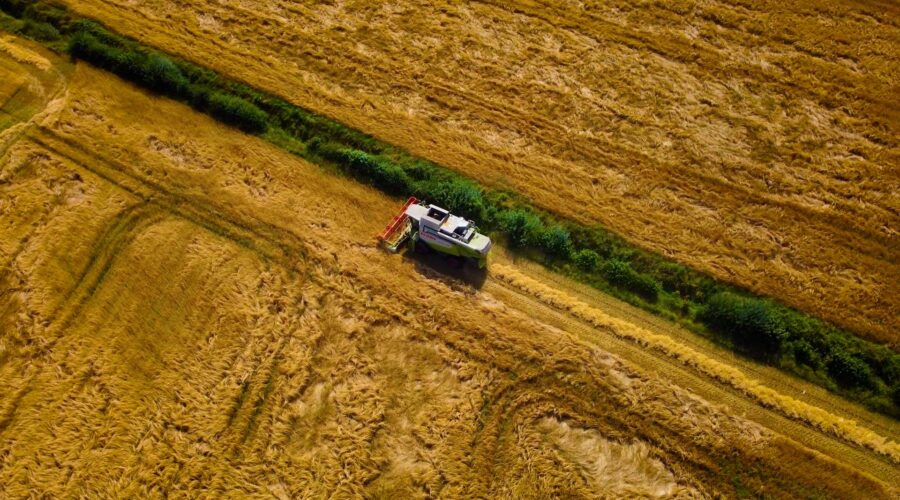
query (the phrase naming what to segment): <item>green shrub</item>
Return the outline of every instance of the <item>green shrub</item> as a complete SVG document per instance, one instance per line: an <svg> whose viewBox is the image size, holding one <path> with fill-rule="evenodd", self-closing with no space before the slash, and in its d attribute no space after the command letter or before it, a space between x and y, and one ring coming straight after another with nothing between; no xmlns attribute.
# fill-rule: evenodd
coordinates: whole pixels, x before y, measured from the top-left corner
<svg viewBox="0 0 900 500"><path fill-rule="evenodd" d="M308 150L314 153L319 153L322 149L326 142L320 137L315 137L308 141L307 146Z"/></svg>
<svg viewBox="0 0 900 500"><path fill-rule="evenodd" d="M836 351L827 364L827 369L830 376L837 382L845 387L858 388L871 388L873 381L873 375L868 365L859 359L844 351Z"/></svg>
<svg viewBox="0 0 900 500"><path fill-rule="evenodd" d="M189 84L187 79L173 62L166 58L155 54L151 54L141 64L143 76L143 83L151 89L180 97L186 97Z"/></svg>
<svg viewBox="0 0 900 500"><path fill-rule="evenodd" d="M627 262L617 259L612 259L605 262L601 268L601 273L609 283L615 286L635 293L647 300L652 302L657 300L660 289L658 282L648 277L636 272Z"/></svg>
<svg viewBox="0 0 900 500"><path fill-rule="evenodd" d="M41 23L55 26L53 30L58 32L56 27L67 27L71 20L71 16L65 7L51 3L45 2L29 2L28 6L22 13L23 18Z"/></svg>
<svg viewBox="0 0 900 500"><path fill-rule="evenodd" d="M596 270L600 263L600 256L594 251L590 249L582 249L574 254L573 260L577 267L584 272L590 273Z"/></svg>
<svg viewBox="0 0 900 500"><path fill-rule="evenodd" d="M783 326L771 312L769 303L758 299L744 297L728 292L723 292L710 297L700 318L712 329L730 337L735 345L752 355L770 359L781 350L786 335Z"/></svg>
<svg viewBox="0 0 900 500"><path fill-rule="evenodd" d="M438 177L438 169L433 165L425 161L415 161L406 168L407 173L415 180L427 181Z"/></svg>
<svg viewBox="0 0 900 500"><path fill-rule="evenodd" d="M883 362L885 363L875 365L879 375L888 385L900 385L900 355L892 354L890 360Z"/></svg>
<svg viewBox="0 0 900 500"><path fill-rule="evenodd" d="M522 248L530 246L536 243L540 234L543 230L543 223L533 212L520 209L509 210L501 211L498 217L501 228L507 235L509 239L509 243L514 247Z"/></svg>
<svg viewBox="0 0 900 500"><path fill-rule="evenodd" d="M26 20L21 30L22 34L28 37L41 41L54 41L60 39L61 35L59 31L52 25L46 22L37 22L29 20Z"/></svg>
<svg viewBox="0 0 900 500"><path fill-rule="evenodd" d="M663 289L678 294L682 299L698 302L704 302L707 297L715 293L715 282L708 277L685 267L683 265L671 262L650 262L647 266L652 274L659 280Z"/></svg>
<svg viewBox="0 0 900 500"><path fill-rule="evenodd" d="M102 61L106 59L105 57L100 57L100 53L103 48L99 42L93 35L86 31L79 31L70 39L68 47L68 52L75 57L86 60L99 66L101 65L94 60L96 57L98 61Z"/></svg>
<svg viewBox="0 0 900 500"><path fill-rule="evenodd" d="M888 385L892 386L896 384L900 384L900 355L886 347L882 346L865 345L860 342L858 346L860 359L873 369L874 373Z"/></svg>
<svg viewBox="0 0 900 500"><path fill-rule="evenodd" d="M292 135L304 141L308 141L320 136L313 132L313 122L311 118L308 114L297 109L289 108L271 114L278 119L278 123L281 127Z"/></svg>
<svg viewBox="0 0 900 500"><path fill-rule="evenodd" d="M70 31L75 34L83 33L92 35L95 39L104 44L112 47L121 48L124 41L119 37L109 32L96 22L86 19L79 19L70 25Z"/></svg>
<svg viewBox="0 0 900 500"><path fill-rule="evenodd" d="M251 103L243 99L227 94L219 92L214 92L209 96L207 105L210 113L216 118L227 123L234 125L248 132L255 133L263 133L267 128L267 114Z"/></svg>
<svg viewBox="0 0 900 500"><path fill-rule="evenodd" d="M572 246L569 232L560 226L553 226L544 230L540 237L539 243L542 250L549 256L553 258L567 259L571 256Z"/></svg>
<svg viewBox="0 0 900 500"><path fill-rule="evenodd" d="M484 202L481 189L473 183L462 179L455 179L447 181L418 182L417 196L431 200L436 204L445 208L451 212L471 219L482 220L485 212Z"/></svg>
<svg viewBox="0 0 900 500"><path fill-rule="evenodd" d="M142 83L141 55L126 51L118 47L106 44L96 37L93 33L86 31L78 31L69 42L68 51L75 57L87 61L94 65L112 72L124 78L138 83Z"/></svg>
<svg viewBox="0 0 900 500"><path fill-rule="evenodd" d="M343 148L330 144L319 144L316 148L316 152L323 157L335 163L346 172L358 178L368 181L380 189L391 194L405 196L414 191L414 184L412 180L403 169L389 161L382 160L361 150Z"/></svg>
<svg viewBox="0 0 900 500"><path fill-rule="evenodd" d="M818 367L819 356L809 343L802 340L792 342L791 351L796 362L802 365L808 366L814 369Z"/></svg>

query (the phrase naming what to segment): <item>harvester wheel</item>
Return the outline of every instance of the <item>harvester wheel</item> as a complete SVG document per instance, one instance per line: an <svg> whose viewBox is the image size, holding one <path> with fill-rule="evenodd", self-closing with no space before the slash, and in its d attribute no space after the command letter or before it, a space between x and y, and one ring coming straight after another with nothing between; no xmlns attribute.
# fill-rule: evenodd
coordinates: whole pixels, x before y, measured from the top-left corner
<svg viewBox="0 0 900 500"><path fill-rule="evenodd" d="M431 251L431 247L425 243L421 240L417 240L415 243L415 249L417 253L423 253L423 254L432 252Z"/></svg>

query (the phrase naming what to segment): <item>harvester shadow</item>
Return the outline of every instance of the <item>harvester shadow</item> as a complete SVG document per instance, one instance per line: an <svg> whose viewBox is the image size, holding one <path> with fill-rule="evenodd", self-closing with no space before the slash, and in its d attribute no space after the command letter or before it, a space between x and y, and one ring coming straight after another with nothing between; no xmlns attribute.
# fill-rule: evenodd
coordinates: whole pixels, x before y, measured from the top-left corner
<svg viewBox="0 0 900 500"><path fill-rule="evenodd" d="M482 288L487 278L488 272L487 268L481 269L474 263L466 260L462 261L435 252L429 253L417 252L413 250L404 250L403 255L404 260L412 261L417 272L430 279L439 279L454 288L461 286L467 286L479 291Z"/></svg>

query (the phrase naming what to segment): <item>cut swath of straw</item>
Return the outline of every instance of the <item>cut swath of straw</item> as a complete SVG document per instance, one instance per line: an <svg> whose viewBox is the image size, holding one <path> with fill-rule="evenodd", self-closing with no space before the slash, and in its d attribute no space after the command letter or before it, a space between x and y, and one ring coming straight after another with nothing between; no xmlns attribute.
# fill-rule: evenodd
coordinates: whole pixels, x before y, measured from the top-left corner
<svg viewBox="0 0 900 500"><path fill-rule="evenodd" d="M553 289L506 266L495 264L492 268L492 275L510 285L554 307L564 310L596 327L606 330L618 337L630 340L647 347L658 350L707 375L736 389L767 407L775 410L791 418L802 421L820 430L872 450L889 458L896 463L900 463L900 445L852 421L839 417L819 408L782 394L748 377L741 371L695 351L675 341L668 336L656 334L627 322L614 318L563 293Z"/></svg>

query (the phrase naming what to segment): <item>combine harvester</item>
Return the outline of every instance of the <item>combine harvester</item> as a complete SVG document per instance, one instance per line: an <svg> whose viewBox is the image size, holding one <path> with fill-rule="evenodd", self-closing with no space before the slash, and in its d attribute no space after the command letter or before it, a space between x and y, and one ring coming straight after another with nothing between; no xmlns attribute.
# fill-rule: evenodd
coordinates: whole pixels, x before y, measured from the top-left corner
<svg viewBox="0 0 900 500"><path fill-rule="evenodd" d="M461 265L467 260L475 260L480 268L485 268L488 254L492 246L490 238L478 232L473 222L451 214L445 209L419 201L414 197L410 197L399 213L378 237L382 246L392 252L397 252L406 241L410 249L422 253L434 251L450 256L453 260Z"/></svg>

